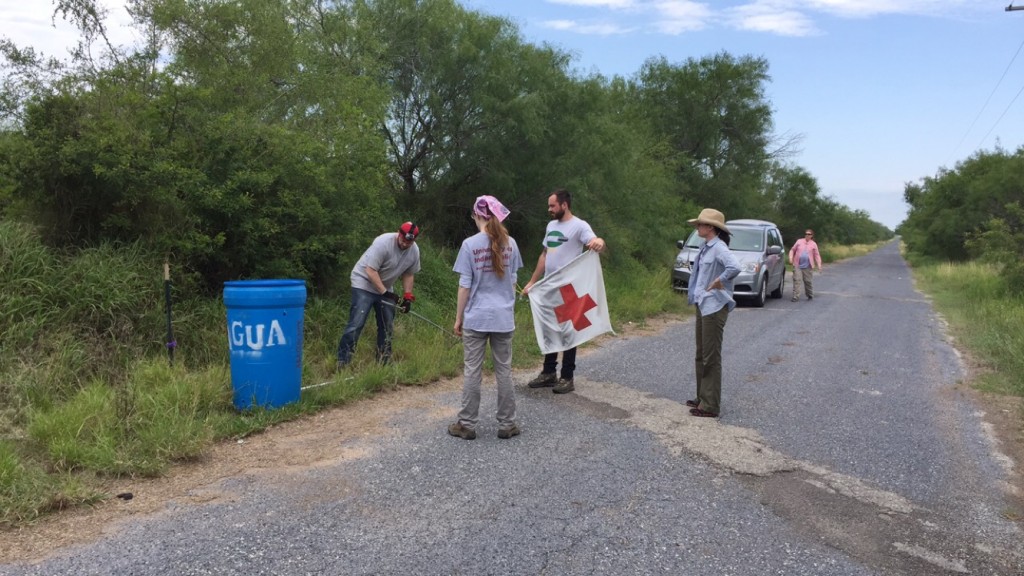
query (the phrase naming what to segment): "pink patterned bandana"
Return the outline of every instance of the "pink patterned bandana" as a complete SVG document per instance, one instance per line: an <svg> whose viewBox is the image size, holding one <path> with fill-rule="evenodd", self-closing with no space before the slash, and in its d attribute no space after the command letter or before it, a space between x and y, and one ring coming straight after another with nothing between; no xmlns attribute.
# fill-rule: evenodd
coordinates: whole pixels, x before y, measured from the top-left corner
<svg viewBox="0 0 1024 576"><path fill-rule="evenodd" d="M475 214L485 219L489 219L493 214L500 223L510 214L510 210L506 208L503 204L494 197L489 195L483 195L476 199L473 210Z"/></svg>

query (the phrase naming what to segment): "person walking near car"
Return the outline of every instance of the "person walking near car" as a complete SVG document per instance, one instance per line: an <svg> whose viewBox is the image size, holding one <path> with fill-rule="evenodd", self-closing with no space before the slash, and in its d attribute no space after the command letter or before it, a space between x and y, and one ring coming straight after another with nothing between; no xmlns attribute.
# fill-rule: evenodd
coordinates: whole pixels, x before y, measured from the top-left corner
<svg viewBox="0 0 1024 576"><path fill-rule="evenodd" d="M532 286L544 276L552 274L566 265L582 253L584 248L600 253L605 249L606 245L603 239L597 237L587 222L573 215L571 193L562 187L553 191L548 198L548 211L551 219L547 226L541 255L531 278L521 292L527 296ZM545 354L542 372L527 384L529 388L552 387L554 394L573 392L576 351L578 350L574 347L563 352L560 377L558 377L558 352Z"/></svg>
<svg viewBox="0 0 1024 576"><path fill-rule="evenodd" d="M502 223L511 212L493 196L485 195L477 198L472 209L472 218L479 232L463 241L453 268L459 275L454 333L463 338L464 356L464 377L461 408L457 421L448 426L449 435L469 440L475 439L481 396L482 372L487 343L490 342L497 392L498 439L508 439L521 434L516 422L516 409L511 366L514 329L514 309L517 272L524 266L517 244Z"/></svg>
<svg viewBox="0 0 1024 576"><path fill-rule="evenodd" d="M351 287L351 299L349 319L339 343L337 354L337 366L339 370L347 368L351 361L356 345L371 309L375 312L377 326L376 357L378 363L387 364L391 358L393 323L396 309L405 312L410 311L413 300L414 275L420 271L420 255L416 240L421 230L414 222L405 222L399 228L397 233L387 233L377 236L355 265L350 275ZM400 277L404 296L400 299L392 290L394 284Z"/></svg>
<svg viewBox="0 0 1024 576"><path fill-rule="evenodd" d="M718 210L704 208L696 218L688 221L696 227L698 235L706 241L694 261L688 285L688 303L694 305L696 310L695 329L695 369L697 398L686 401L692 415L700 417L718 417L721 408L722 348L725 327L729 312L735 308L733 280L740 272L739 263L728 247L731 237L723 214Z"/></svg>
<svg viewBox="0 0 1024 576"><path fill-rule="evenodd" d="M801 293L801 286L809 301L813 299L813 270L815 263L819 274L822 266L819 250L814 238L814 231L807 228L803 238L796 241L789 252L789 260L793 268L793 295L791 301L799 301Z"/></svg>

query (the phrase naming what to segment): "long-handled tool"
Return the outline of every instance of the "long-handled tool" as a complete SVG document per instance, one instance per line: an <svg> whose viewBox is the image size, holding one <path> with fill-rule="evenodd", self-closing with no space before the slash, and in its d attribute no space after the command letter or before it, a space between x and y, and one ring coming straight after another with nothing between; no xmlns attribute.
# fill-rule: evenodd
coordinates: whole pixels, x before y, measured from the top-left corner
<svg viewBox="0 0 1024 576"><path fill-rule="evenodd" d="M410 310L403 313L409 314L438 329L446 335L457 340L461 340L461 338L452 332L444 328L435 322L414 311ZM383 303L397 309L401 307L398 304L384 299Z"/></svg>
<svg viewBox="0 0 1024 576"><path fill-rule="evenodd" d="M431 320L416 312L410 310L405 314L409 314L436 328L451 338L457 341L461 341L460 337ZM302 390L317 388L334 383L333 379L322 383L304 386L300 389ZM383 303L395 308L399 308L398 304L390 301L384 300ZM350 376L344 379L346 380L350 380L354 377Z"/></svg>

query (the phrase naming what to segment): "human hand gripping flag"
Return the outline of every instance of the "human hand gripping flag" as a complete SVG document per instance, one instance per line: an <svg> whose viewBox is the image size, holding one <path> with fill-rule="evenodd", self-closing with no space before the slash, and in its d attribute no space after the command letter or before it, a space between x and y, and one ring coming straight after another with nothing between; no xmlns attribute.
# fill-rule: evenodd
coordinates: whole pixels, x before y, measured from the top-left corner
<svg viewBox="0 0 1024 576"><path fill-rule="evenodd" d="M538 344L544 354L560 352L580 345L606 332L612 332L599 255L594 251L586 251L562 268L531 287L529 297Z"/></svg>

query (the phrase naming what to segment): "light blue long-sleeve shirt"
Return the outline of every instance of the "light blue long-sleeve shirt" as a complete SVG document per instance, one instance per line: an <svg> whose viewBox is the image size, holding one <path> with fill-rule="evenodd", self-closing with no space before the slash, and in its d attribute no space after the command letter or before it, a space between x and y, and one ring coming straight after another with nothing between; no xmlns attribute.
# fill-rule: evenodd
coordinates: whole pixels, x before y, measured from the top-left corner
<svg viewBox="0 0 1024 576"><path fill-rule="evenodd" d="M688 302L698 306L702 317L712 314L727 306L731 312L736 304L733 295L734 287L733 280L740 272L739 263L726 244L716 236L706 244L695 260L688 284ZM716 279L721 279L725 289L707 289Z"/></svg>

